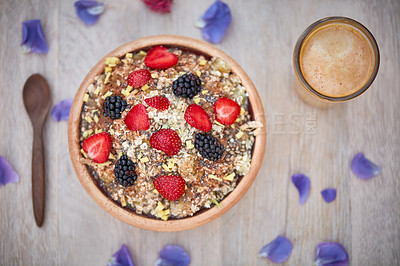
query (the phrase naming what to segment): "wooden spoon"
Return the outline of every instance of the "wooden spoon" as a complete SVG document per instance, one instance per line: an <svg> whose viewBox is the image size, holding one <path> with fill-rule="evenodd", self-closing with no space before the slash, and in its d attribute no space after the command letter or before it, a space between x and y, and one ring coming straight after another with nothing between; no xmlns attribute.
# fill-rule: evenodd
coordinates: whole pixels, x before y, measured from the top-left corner
<svg viewBox="0 0 400 266"><path fill-rule="evenodd" d="M42 133L43 125L50 106L51 99L49 86L45 78L39 74L31 75L26 82L23 89L23 98L25 107L31 121L33 128L32 168L32 194L34 215L36 223L40 228L43 223L44 218L45 196L45 179L44 156Z"/></svg>

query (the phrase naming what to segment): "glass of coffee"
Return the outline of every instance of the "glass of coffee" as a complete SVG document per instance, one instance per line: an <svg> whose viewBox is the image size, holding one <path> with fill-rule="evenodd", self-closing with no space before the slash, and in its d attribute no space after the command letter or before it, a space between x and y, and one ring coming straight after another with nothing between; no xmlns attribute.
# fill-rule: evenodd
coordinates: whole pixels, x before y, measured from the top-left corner
<svg viewBox="0 0 400 266"><path fill-rule="evenodd" d="M308 27L299 38L296 44L293 57L295 72L301 85L298 90L301 95L307 94L313 96L312 98L328 102L341 102L353 99L361 94L368 89L374 80L378 71L380 58L377 42L369 30L364 26L358 22L352 19L344 17L329 17L317 21Z"/></svg>

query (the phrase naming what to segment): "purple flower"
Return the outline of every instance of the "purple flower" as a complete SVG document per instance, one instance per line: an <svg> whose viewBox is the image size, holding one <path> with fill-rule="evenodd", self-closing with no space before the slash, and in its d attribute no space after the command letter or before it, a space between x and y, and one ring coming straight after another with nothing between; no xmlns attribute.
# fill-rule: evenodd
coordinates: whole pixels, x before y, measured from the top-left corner
<svg viewBox="0 0 400 266"><path fill-rule="evenodd" d="M204 14L196 24L200 28L202 28L202 34L204 38L208 41L212 43L220 43L222 40L227 30L231 23L231 14L229 6L225 3L221 1L216 0L207 10Z"/></svg>
<svg viewBox="0 0 400 266"><path fill-rule="evenodd" d="M6 184L10 183L14 183L19 181L19 177L7 160L1 156L0 157L0 186L6 185Z"/></svg>
<svg viewBox="0 0 400 266"><path fill-rule="evenodd" d="M288 259L292 251L293 247L291 241L286 238L282 236L278 236L278 237L273 240L273 241L266 245L259 251L258 256L262 258L267 258L271 260L272 262L277 263L281 263Z"/></svg>
<svg viewBox="0 0 400 266"><path fill-rule="evenodd" d="M380 174L382 172L382 168L376 165L366 158L365 157L363 153L359 153L354 156L354 157L351 163L351 168L354 174L358 177L366 180L371 178L376 175Z"/></svg>
<svg viewBox="0 0 400 266"><path fill-rule="evenodd" d="M335 200L336 198L337 190L332 188L328 188L323 190L322 189L321 194L322 196L325 201L325 202L329 203Z"/></svg>
<svg viewBox="0 0 400 266"><path fill-rule="evenodd" d="M67 99L59 102L53 107L51 115L54 121L58 122L62 120L68 120L70 111L72 104L73 99Z"/></svg>
<svg viewBox="0 0 400 266"><path fill-rule="evenodd" d="M77 1L74 3L75 9L76 7L76 12L79 18L87 25L91 25L95 23L99 18L102 13L103 13L105 8L105 4L103 3L99 3L96 1Z"/></svg>
<svg viewBox="0 0 400 266"><path fill-rule="evenodd" d="M24 52L28 53L32 52L33 53L48 53L49 49L48 45L45 38L44 33L43 33L40 20L28 20L30 21L25 21L22 23L23 33L21 45L24 47Z"/></svg>
<svg viewBox="0 0 400 266"><path fill-rule="evenodd" d="M152 11L160 13L167 13L171 12L170 7L172 3L172 0L141 0L148 6L149 6Z"/></svg>
<svg viewBox="0 0 400 266"><path fill-rule="evenodd" d="M342 245L338 243L334 242L324 242L317 245L317 252L314 264L316 266L347 266L348 264L348 255L346 251Z"/></svg>
<svg viewBox="0 0 400 266"><path fill-rule="evenodd" d="M298 189L299 193L299 201L301 205L305 203L308 197L310 189L310 178L305 175L300 173L292 176L292 181L296 188Z"/></svg>
<svg viewBox="0 0 400 266"><path fill-rule="evenodd" d="M186 266L190 264L190 258L183 248L177 245L167 245L159 252L159 257L155 263L155 266Z"/></svg>
<svg viewBox="0 0 400 266"><path fill-rule="evenodd" d="M127 246L124 243L119 250L114 254L112 260L106 265L109 266L134 266L132 259Z"/></svg>

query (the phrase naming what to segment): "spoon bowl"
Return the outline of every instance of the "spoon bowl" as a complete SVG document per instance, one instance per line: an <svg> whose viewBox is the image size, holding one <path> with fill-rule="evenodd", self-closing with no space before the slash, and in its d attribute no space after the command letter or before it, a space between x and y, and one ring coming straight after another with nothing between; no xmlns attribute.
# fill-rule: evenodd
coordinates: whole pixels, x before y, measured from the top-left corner
<svg viewBox="0 0 400 266"><path fill-rule="evenodd" d="M42 129L50 106L51 98L49 86L45 78L39 74L34 74L28 78L23 88L23 99L25 107L33 127L33 137L32 160L32 194L34 215L36 223L39 227L43 224L44 216L45 182L44 157L43 148Z"/></svg>

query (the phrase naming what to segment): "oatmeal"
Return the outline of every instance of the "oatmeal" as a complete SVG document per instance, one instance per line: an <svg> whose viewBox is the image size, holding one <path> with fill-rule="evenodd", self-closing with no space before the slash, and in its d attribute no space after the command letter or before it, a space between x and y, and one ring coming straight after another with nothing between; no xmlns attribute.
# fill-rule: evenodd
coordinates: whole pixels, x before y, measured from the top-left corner
<svg viewBox="0 0 400 266"><path fill-rule="evenodd" d="M158 46L147 52L143 51L128 53L122 58L106 58L104 70L87 89L83 99L84 103L81 111L80 138L82 157L79 162L86 165L92 176L108 196L123 206L143 215L162 220L182 218L195 215L198 211L216 206L234 189L240 180L250 169L252 149L256 135L262 124L251 120L246 89L242 85L238 76L231 72L230 66L219 58L209 58L175 48L166 48Z"/></svg>

